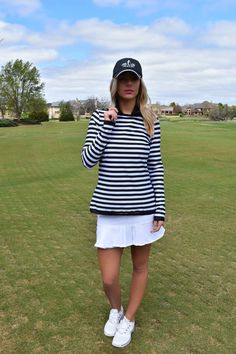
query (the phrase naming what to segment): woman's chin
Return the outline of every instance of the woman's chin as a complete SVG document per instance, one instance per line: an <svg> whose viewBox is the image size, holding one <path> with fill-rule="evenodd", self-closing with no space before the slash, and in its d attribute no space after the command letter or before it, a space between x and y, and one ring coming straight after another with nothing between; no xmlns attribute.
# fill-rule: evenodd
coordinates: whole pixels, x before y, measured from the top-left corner
<svg viewBox="0 0 236 354"><path fill-rule="evenodd" d="M119 97L122 99L127 100L135 99L136 96L133 94L125 94Z"/></svg>

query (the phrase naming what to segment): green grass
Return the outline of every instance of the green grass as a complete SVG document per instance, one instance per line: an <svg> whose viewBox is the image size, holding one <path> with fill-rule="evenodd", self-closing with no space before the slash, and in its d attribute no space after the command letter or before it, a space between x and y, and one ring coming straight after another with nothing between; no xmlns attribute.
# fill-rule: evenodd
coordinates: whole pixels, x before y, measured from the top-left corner
<svg viewBox="0 0 236 354"><path fill-rule="evenodd" d="M86 132L88 121L82 120L77 123L45 123L41 126L22 126L14 128L4 128L0 129L1 162L0 205L1 209L0 266L0 353L9 354L59 353L64 354L108 354L120 351L111 346L111 339L103 336L103 326L109 311L108 302L103 294L95 247L96 215L89 213L89 202L96 184L97 168L88 171L81 165L80 154ZM150 260L149 282L143 301L136 318L137 325L131 344L122 352L136 354L234 354L236 346L233 328L235 297L235 232L236 228L235 207L235 166L236 124L181 120L177 122L162 121L162 152L165 169L165 183L167 216L165 237L153 244ZM131 271L130 251L127 247L122 258L121 281L124 307L127 303Z"/></svg>

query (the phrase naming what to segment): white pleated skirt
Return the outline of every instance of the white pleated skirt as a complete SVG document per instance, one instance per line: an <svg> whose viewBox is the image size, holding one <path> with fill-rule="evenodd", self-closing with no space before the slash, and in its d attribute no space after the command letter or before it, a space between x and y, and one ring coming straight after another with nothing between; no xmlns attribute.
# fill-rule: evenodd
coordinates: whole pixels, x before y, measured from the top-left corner
<svg viewBox="0 0 236 354"><path fill-rule="evenodd" d="M123 247L127 247L133 245L140 246L154 242L163 237L165 232L165 228L162 225L159 231L152 233L151 232L153 224L153 214L147 215L102 215L98 214L97 217L96 240L95 247L104 248Z"/></svg>

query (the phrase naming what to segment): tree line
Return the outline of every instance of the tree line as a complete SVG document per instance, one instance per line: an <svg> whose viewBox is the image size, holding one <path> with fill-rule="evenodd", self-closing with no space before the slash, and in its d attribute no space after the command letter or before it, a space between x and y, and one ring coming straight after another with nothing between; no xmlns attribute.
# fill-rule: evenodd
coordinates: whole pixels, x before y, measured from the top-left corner
<svg viewBox="0 0 236 354"><path fill-rule="evenodd" d="M41 82L39 70L29 62L24 62L20 59L15 59L17 60L7 62L2 68L0 72L0 111L3 118L5 117L7 111L12 113L17 119L19 119L25 116L25 118L35 118L41 120L48 120L48 106L43 94L45 84ZM60 111L60 120L73 120L87 113L91 113L97 108L102 109L108 107L109 103L104 99L100 99L99 101L93 97L90 97L86 100L81 101L77 99L70 101L61 101L59 105Z"/></svg>
<svg viewBox="0 0 236 354"><path fill-rule="evenodd" d="M48 106L43 93L45 84L41 82L39 70L29 62L24 62L20 59L16 59L15 61L10 61L3 66L0 72L0 111L3 119L7 111L12 112L15 117L19 119L25 114L29 118L34 118L42 120L48 120ZM105 99L100 99L99 101L93 97L90 97L86 100L61 101L59 105L60 111L60 120L73 120L87 113L92 114L95 109L105 109L109 106L109 102ZM236 106L230 106L220 103L209 111L208 117L212 120L226 120L236 118ZM172 101L170 105L173 109L173 114L182 114L182 107L178 104Z"/></svg>
<svg viewBox="0 0 236 354"><path fill-rule="evenodd" d="M60 111L60 115L59 120L67 121L70 120L78 119L82 116L89 114L91 115L96 109L105 109L109 107L109 103L106 99L102 98L98 100L96 97L90 97L85 100L81 100L77 99L69 101L61 101L59 104Z"/></svg>

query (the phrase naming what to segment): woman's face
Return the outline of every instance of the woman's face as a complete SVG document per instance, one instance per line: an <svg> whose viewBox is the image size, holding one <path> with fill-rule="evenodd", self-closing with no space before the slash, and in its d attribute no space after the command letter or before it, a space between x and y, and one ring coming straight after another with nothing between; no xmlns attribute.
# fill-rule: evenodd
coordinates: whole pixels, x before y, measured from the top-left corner
<svg viewBox="0 0 236 354"><path fill-rule="evenodd" d="M118 76L117 89L118 96L122 99L127 100L134 99L138 95L140 84L140 80L137 76L137 75L131 72L125 72Z"/></svg>

